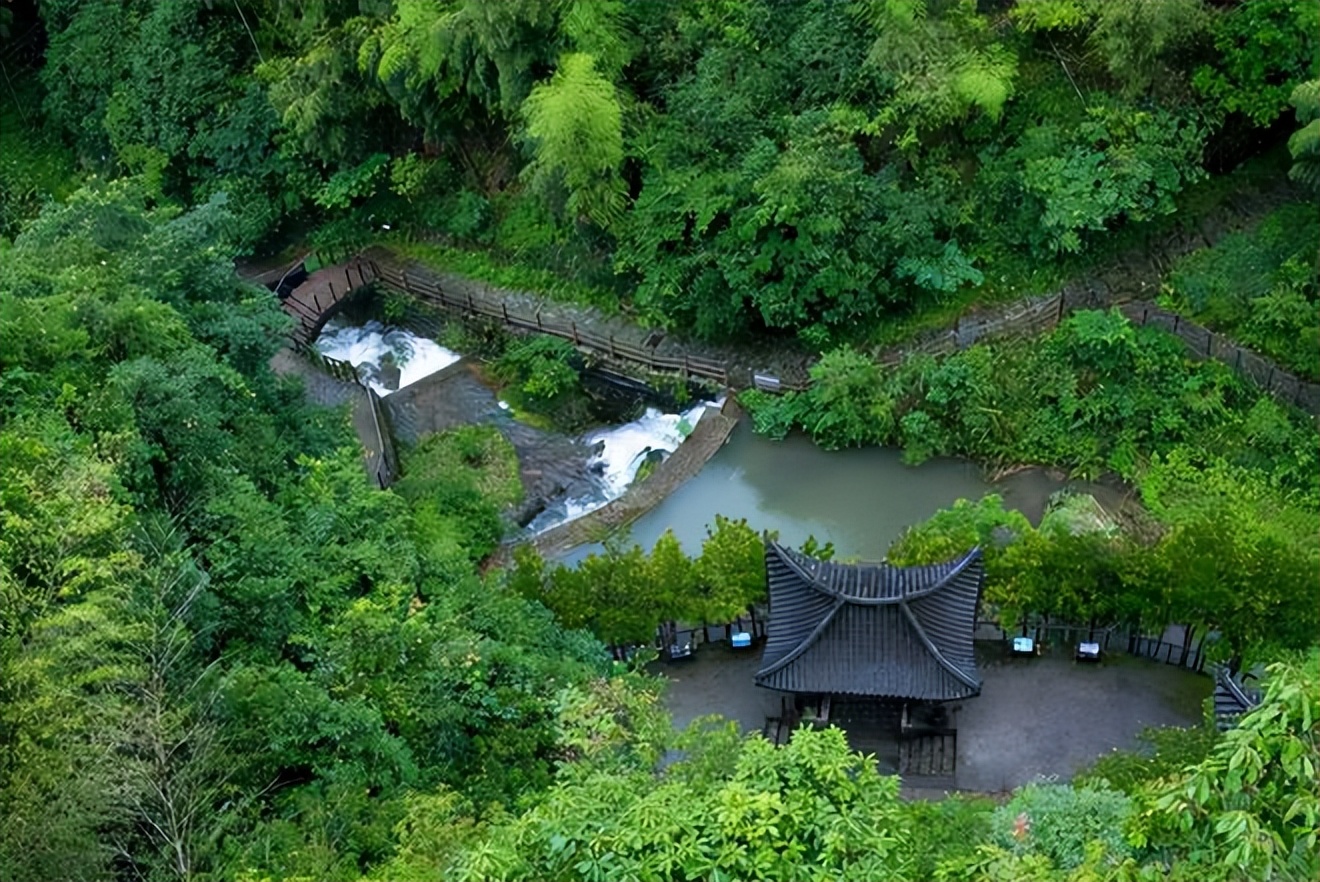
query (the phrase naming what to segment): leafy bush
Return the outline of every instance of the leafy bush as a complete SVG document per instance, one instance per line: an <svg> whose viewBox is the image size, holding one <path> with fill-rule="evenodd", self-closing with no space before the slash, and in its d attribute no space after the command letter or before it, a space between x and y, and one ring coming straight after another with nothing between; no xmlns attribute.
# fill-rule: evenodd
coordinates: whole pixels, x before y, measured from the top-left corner
<svg viewBox="0 0 1320 882"><path fill-rule="evenodd" d="M546 335L536 335L512 341L494 366L496 376L513 387L520 402L531 409L544 413L552 411L565 400L581 390L579 374L575 364L579 359L576 349L566 340Z"/></svg>
<svg viewBox="0 0 1320 882"><path fill-rule="evenodd" d="M1112 754L1102 757L1076 774L1073 780L1075 786L1111 787L1130 796L1135 796L1142 786L1160 779L1172 777L1205 760L1220 737L1218 731L1208 722L1199 726L1190 728L1170 727L1148 728L1137 736L1143 747L1132 751L1115 749Z"/></svg>
<svg viewBox="0 0 1320 882"><path fill-rule="evenodd" d="M607 540L604 553L589 555L575 567L548 566L531 549L515 552L515 567L507 579L511 589L545 604L566 628L586 627L604 641L614 644L649 642L662 622L670 621L722 623L733 619L764 598L764 549L761 536L743 520L736 521L717 515L698 557L689 560L671 531L662 535L648 555L640 546L627 544L626 538ZM828 546L821 553L833 553Z"/></svg>
<svg viewBox="0 0 1320 882"><path fill-rule="evenodd" d="M1087 857L1087 845L1094 842L1102 842L1107 863L1118 864L1132 853L1124 839L1123 831L1134 810L1131 799L1123 793L1113 790L1052 784L1032 784L1018 790L1009 802L994 811L991 822L993 840L1001 847L1018 854L1034 853L1046 857L1060 868L1071 869L1080 866Z"/></svg>
<svg viewBox="0 0 1320 882"><path fill-rule="evenodd" d="M1303 416L1266 398L1224 364L1189 361L1180 340L1154 327L1135 327L1117 312L1079 311L1042 339L983 343L939 360L917 354L895 369L881 369L861 352L845 348L828 353L812 368L813 388L797 396L743 395L758 429L782 438L790 418L826 449L871 444L904 443L910 462L934 455L961 454L997 463L1047 463L1093 477L1109 469L1132 481L1145 473L1156 458L1185 447L1244 468L1310 507L1320 502L1308 470L1320 469L1314 430Z"/></svg>
<svg viewBox="0 0 1320 882"><path fill-rule="evenodd" d="M409 501L417 512L419 530L428 537L425 547L432 549L438 543L457 543L474 559L479 560L493 550L503 536L502 510L521 500L522 488L516 455L508 441L494 427L474 425L427 437L403 456L401 476L393 489Z"/></svg>

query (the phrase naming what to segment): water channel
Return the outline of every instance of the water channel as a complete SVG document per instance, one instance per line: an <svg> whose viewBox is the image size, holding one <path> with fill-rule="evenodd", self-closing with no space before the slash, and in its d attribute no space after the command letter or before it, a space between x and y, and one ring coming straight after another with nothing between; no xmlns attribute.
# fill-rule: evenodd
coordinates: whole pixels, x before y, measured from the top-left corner
<svg viewBox="0 0 1320 882"><path fill-rule="evenodd" d="M977 499L992 491L1037 523L1053 493L1066 487L1091 494L1111 512L1122 502L1123 491L1107 485L1067 481L1062 474L1029 468L992 484L977 464L957 458L936 458L915 467L905 464L898 449L878 448L824 451L799 433L777 443L755 435L746 419L700 473L631 525L631 538L648 549L666 530L671 528L689 553L696 553L716 515L746 519L755 529L777 531L782 541L798 546L810 536L833 543L839 555L878 561L903 530L962 498ZM589 512L622 494L648 454L673 451L701 415L701 403L663 410L648 406L637 419L599 428L576 440L524 426L512 419L492 392L470 379L435 393L463 397L464 421L489 422L501 428L517 449L526 471L551 478L524 531L534 533ZM419 334L371 321L335 320L315 343L324 354L351 362L382 396L409 388L462 357ZM590 543L570 550L561 560L574 563L602 546ZM429 410L445 404L419 396L414 406ZM629 401L635 411L646 402Z"/></svg>

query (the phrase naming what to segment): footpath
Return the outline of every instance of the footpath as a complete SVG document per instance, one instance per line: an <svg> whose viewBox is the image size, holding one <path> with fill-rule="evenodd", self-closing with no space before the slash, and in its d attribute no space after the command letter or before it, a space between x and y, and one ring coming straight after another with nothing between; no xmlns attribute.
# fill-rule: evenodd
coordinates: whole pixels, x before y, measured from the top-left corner
<svg viewBox="0 0 1320 882"><path fill-rule="evenodd" d="M715 345L640 325L630 319L531 292L506 289L431 267L377 246L348 261L313 272L283 300L284 309L298 322L291 343L304 351L341 303L363 287L380 283L442 309L503 324L511 329L559 335L607 366L631 374L675 374L738 390L755 386L775 391L806 390L813 357L794 341L778 339ZM1320 414L1320 385L1309 383L1230 339L1165 310L1154 302L1163 276L1181 256L1215 244L1230 233L1251 229L1275 208L1296 196L1286 185L1264 189L1243 188L1195 223L1149 239L1111 262L1080 275L1054 292L1009 303L969 309L950 326L917 334L907 341L876 354L880 364L894 365L913 353L948 354L992 337L1046 333L1075 310L1119 307L1133 322L1157 324L1182 338L1195 358L1214 358L1230 365L1266 391L1313 414Z"/></svg>
<svg viewBox="0 0 1320 882"><path fill-rule="evenodd" d="M735 390L756 386L776 391L807 389L812 356L790 340L718 345L687 339L585 306L560 302L532 292L509 290L427 266L379 246L347 261L296 276L300 283L282 298L282 307L296 322L289 344L308 359L283 353L271 363L278 372L302 374L314 399L331 405L353 400L354 424L367 452L368 468L382 487L394 478L394 457L384 418L371 393L357 384L353 367L319 356L311 344L342 303L366 287L382 284L449 311L497 322L513 329L552 334L573 342L580 350L625 374L672 374L704 380ZM1044 334L1075 310L1117 307L1134 322L1156 324L1182 338L1193 357L1221 360L1279 399L1320 416L1320 384L1309 383L1228 338L1163 309L1154 302L1162 277L1180 257L1217 243L1228 234L1253 228L1273 209L1296 196L1288 187L1240 190L1195 223L1151 239L1108 264L1081 275L1052 293L968 311L948 327L922 333L877 355L879 363L893 365L914 353L947 354L993 337ZM254 269L244 274L257 284L286 279L302 266ZM626 511L626 505L596 518L602 524Z"/></svg>

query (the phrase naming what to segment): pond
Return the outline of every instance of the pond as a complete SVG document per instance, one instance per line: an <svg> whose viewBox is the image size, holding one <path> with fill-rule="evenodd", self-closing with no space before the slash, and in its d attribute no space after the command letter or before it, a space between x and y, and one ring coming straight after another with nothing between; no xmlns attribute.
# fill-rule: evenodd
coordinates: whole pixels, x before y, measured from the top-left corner
<svg viewBox="0 0 1320 882"><path fill-rule="evenodd" d="M1065 488L1093 494L1111 512L1122 499L1123 491L1107 485L1068 480L1060 473L1028 468L992 484L975 462L954 458L936 458L914 467L905 464L898 449L876 448L824 451L801 433L776 442L757 436L745 420L726 444L696 476L631 525L632 538L644 547L650 547L666 529L672 529L686 550L695 554L716 514L746 519L754 529L778 531L781 540L796 547L809 537L832 542L840 555L870 560L882 559L891 543L908 527L924 520L961 498L978 499L988 493L999 493L1009 505L1038 522L1052 494ZM601 548L597 545L584 545L569 551L562 560L572 563Z"/></svg>

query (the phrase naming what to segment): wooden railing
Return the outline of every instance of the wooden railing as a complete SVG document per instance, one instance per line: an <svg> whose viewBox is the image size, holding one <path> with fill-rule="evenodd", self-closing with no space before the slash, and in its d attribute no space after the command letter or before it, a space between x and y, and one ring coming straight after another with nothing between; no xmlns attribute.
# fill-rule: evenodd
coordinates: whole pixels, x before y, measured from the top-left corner
<svg viewBox="0 0 1320 882"><path fill-rule="evenodd" d="M729 371L726 362L693 355L668 356L657 353L654 348L638 345L609 334L602 334L580 326L574 321L543 316L539 307L530 313L511 310L507 302L501 299L498 303L475 298L470 292L461 296L446 291L436 280L406 269L368 261L376 279L399 290L444 308L497 320L512 328L552 335L570 341L576 346L613 360L641 365L654 372L673 373L706 379L725 385L729 384Z"/></svg>
<svg viewBox="0 0 1320 882"><path fill-rule="evenodd" d="M364 394L376 443L374 452L364 438L364 447L368 447L367 454L368 468L374 482L382 489L394 484L400 471L392 436L387 427L383 403L380 397L370 385L362 380L355 367L348 362L324 355L312 346L292 337L289 342L295 350L325 373L340 381L356 384Z"/></svg>
<svg viewBox="0 0 1320 882"><path fill-rule="evenodd" d="M1043 334L1057 326L1066 316L1079 309L1118 307L1135 323L1158 325L1183 339L1195 357L1216 359L1229 365L1254 384L1278 399L1320 416L1320 385L1307 381L1225 337L1148 302L1116 300L1111 294L1072 284L1054 295L1030 298L1000 307L960 317L953 326L880 354L879 364L892 367L916 352L942 356L994 337ZM642 345L581 326L575 320L543 315L539 304L532 308L510 308L508 299L474 297L471 289L461 294L446 290L438 278L426 271L360 256L344 265L342 280L336 272L320 276L318 290L308 289L306 297L291 296L285 306L300 322L300 334L308 342L322 326L327 312L352 291L378 281L437 306L502 322L511 328L557 336L611 361L638 365L657 373L675 373L731 386L728 362L691 354L662 355L652 346ZM758 373L752 375L751 384L766 391L804 391L810 383Z"/></svg>

